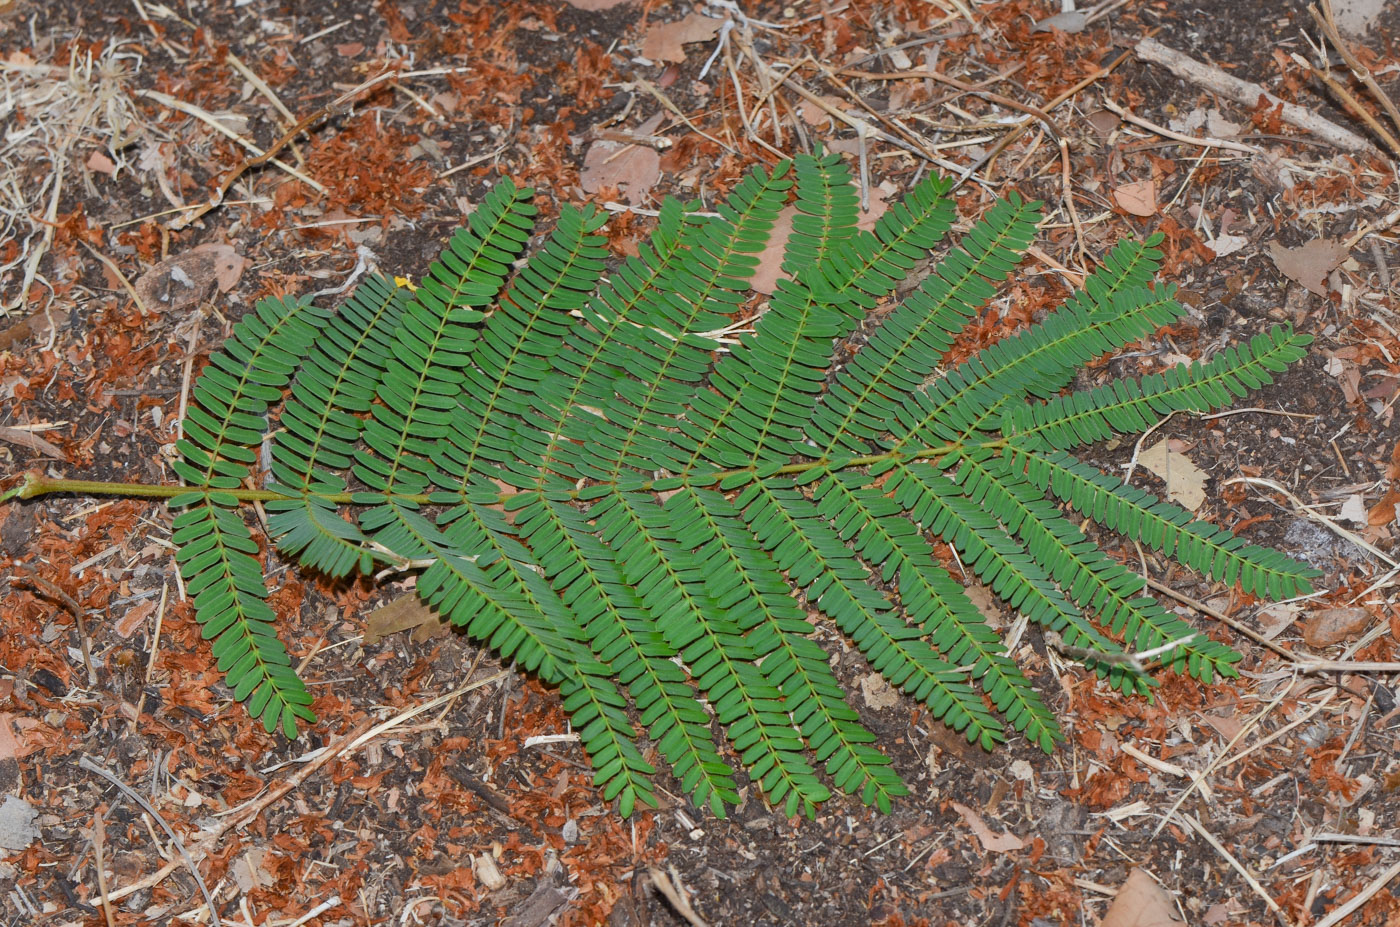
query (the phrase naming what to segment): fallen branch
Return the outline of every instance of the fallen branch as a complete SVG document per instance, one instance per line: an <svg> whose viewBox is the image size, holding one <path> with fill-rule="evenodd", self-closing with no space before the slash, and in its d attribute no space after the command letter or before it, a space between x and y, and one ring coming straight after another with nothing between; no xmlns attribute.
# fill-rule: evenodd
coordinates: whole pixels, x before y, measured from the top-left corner
<svg viewBox="0 0 1400 927"><path fill-rule="evenodd" d="M1298 105L1286 102L1267 91L1258 84L1239 79L1217 68L1195 60L1151 38L1144 38L1135 47L1136 55L1145 62L1165 66L1175 75L1243 105L1254 106L1263 98L1270 106L1281 107L1280 115L1285 122L1304 130L1337 147L1354 152L1372 152L1376 150L1365 138L1337 125Z"/></svg>

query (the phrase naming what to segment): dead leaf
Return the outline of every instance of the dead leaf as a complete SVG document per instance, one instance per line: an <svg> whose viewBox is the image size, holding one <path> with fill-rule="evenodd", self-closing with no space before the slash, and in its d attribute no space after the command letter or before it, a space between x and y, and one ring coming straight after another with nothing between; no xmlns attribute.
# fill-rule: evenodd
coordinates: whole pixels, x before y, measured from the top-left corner
<svg viewBox="0 0 1400 927"><path fill-rule="evenodd" d="M1369 510L1367 520L1368 526L1375 527L1385 526L1400 518L1400 488L1389 490L1376 505Z"/></svg>
<svg viewBox="0 0 1400 927"><path fill-rule="evenodd" d="M43 748L46 743L46 736L56 733L39 719L0 712L0 759L13 758L21 758Z"/></svg>
<svg viewBox="0 0 1400 927"><path fill-rule="evenodd" d="M604 186L616 186L628 203L637 204L643 202L660 177L660 157L654 149L640 145L629 145L608 141L600 141L593 144L586 154L580 179L583 190L588 193L595 193Z"/></svg>
<svg viewBox="0 0 1400 927"><path fill-rule="evenodd" d="M954 801L951 806L964 820L977 837L984 849L991 852L1003 853L1023 849L1025 844L1021 839L1008 832L999 835L991 831L978 813L972 809Z"/></svg>
<svg viewBox="0 0 1400 927"><path fill-rule="evenodd" d="M1248 244L1248 238L1238 235L1222 233L1215 237L1208 245L1217 258L1222 257L1235 253Z"/></svg>
<svg viewBox="0 0 1400 927"><path fill-rule="evenodd" d="M1325 297L1328 293L1327 276L1349 256L1342 243L1322 237L1297 248L1285 248L1277 242L1269 242L1270 254L1279 270L1287 277L1316 295Z"/></svg>
<svg viewBox="0 0 1400 927"><path fill-rule="evenodd" d="M116 164L101 151L94 150L84 165L90 170L110 176L114 176L117 170Z"/></svg>
<svg viewBox="0 0 1400 927"><path fill-rule="evenodd" d="M1369 511L1361 494L1353 494L1344 500L1338 514L1339 519L1358 525L1366 525L1369 520Z"/></svg>
<svg viewBox="0 0 1400 927"><path fill-rule="evenodd" d="M1231 919L1245 912L1237 899L1231 899L1226 902L1219 902L1210 906L1202 916L1202 923L1208 927L1217 927L1221 925L1231 923Z"/></svg>
<svg viewBox="0 0 1400 927"><path fill-rule="evenodd" d="M691 12L681 21L670 23L656 23L649 28L644 39L642 56L653 61L666 61L679 63L685 61L684 44L710 41L716 37L723 21Z"/></svg>
<svg viewBox="0 0 1400 927"><path fill-rule="evenodd" d="M1158 211L1156 183L1151 180L1142 180L1121 185L1113 190L1113 196L1118 205L1131 215L1142 217L1154 216Z"/></svg>
<svg viewBox="0 0 1400 927"><path fill-rule="evenodd" d="M1168 498L1193 512L1199 509L1206 497L1204 486L1208 475L1183 454L1170 449L1167 441L1163 440L1139 455L1138 463L1166 482Z"/></svg>
<svg viewBox="0 0 1400 927"><path fill-rule="evenodd" d="M782 257L792 231L793 220L798 212L796 205L789 205L782 208L778 214L766 247L757 255L758 265L750 281L751 289L769 296L775 291L779 279L791 279L789 275L781 269Z"/></svg>
<svg viewBox="0 0 1400 927"><path fill-rule="evenodd" d="M900 703L900 692L893 687L879 673L871 673L860 678L860 685L865 704L872 709L884 709L894 707Z"/></svg>
<svg viewBox="0 0 1400 927"><path fill-rule="evenodd" d="M1170 895L1148 874L1138 869L1133 869L1116 895L1112 904L1100 923L1100 927L1168 927L1182 923L1175 917L1175 906Z"/></svg>
<svg viewBox="0 0 1400 927"><path fill-rule="evenodd" d="M367 616L364 643L371 645L392 634L411 629L416 629L412 640L421 641L446 628L447 623L438 612L429 607L414 593L406 593L376 609Z"/></svg>
<svg viewBox="0 0 1400 927"><path fill-rule="evenodd" d="M1236 715L1220 716L1205 714L1201 718L1217 731L1227 743L1232 741L1239 733L1244 725Z"/></svg>
<svg viewBox="0 0 1400 927"><path fill-rule="evenodd" d="M1322 647L1357 638L1366 631L1372 620L1370 613L1362 607L1336 607L1318 610L1310 614L1304 624L1303 635L1305 642L1311 647Z"/></svg>
<svg viewBox="0 0 1400 927"><path fill-rule="evenodd" d="M868 197L867 208L860 212L856 225L861 230L873 232L878 221L888 210L887 198L897 192L896 188L887 180L876 186L872 186L868 191Z"/></svg>
<svg viewBox="0 0 1400 927"><path fill-rule="evenodd" d="M235 880L242 892L247 893L259 888L267 888L276 884L276 877L264 868L269 853L267 849L259 847L248 848L232 867Z"/></svg>
<svg viewBox="0 0 1400 927"><path fill-rule="evenodd" d="M36 822L40 811L23 799L8 793L0 807L0 850L21 851L40 838L41 834Z"/></svg>
<svg viewBox="0 0 1400 927"><path fill-rule="evenodd" d="M232 246L218 243L207 243L154 265L137 280L134 287L146 309L153 310L179 311L197 304L207 296L211 288L217 285L220 292L228 292L237 284L248 262Z"/></svg>
<svg viewBox="0 0 1400 927"><path fill-rule="evenodd" d="M193 250L197 253L206 253L212 257L216 285L221 293L227 293L237 285L248 263L232 246L222 244L212 243L199 246Z"/></svg>
<svg viewBox="0 0 1400 927"><path fill-rule="evenodd" d="M1086 120L1101 138L1106 138L1123 122L1119 116L1107 110L1097 110L1087 115Z"/></svg>
<svg viewBox="0 0 1400 927"><path fill-rule="evenodd" d="M28 752L16 737L11 723L14 716L6 713L0 713L0 760L9 759L17 759L23 756Z"/></svg>
<svg viewBox="0 0 1400 927"><path fill-rule="evenodd" d="M1273 640L1291 626L1302 610L1302 606L1295 603L1285 603L1272 605L1261 611L1256 619L1260 627L1261 636L1268 640Z"/></svg>

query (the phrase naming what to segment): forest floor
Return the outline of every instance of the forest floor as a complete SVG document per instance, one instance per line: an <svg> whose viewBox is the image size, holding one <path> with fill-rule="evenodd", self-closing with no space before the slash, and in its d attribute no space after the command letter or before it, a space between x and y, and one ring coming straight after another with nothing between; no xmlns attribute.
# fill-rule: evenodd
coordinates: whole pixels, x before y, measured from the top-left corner
<svg viewBox="0 0 1400 927"><path fill-rule="evenodd" d="M1155 359L1197 360L1283 320L1316 337L1310 357L1221 417L1173 416L1143 441L1094 445L1089 459L1115 472L1159 443L1198 466L1164 484L1139 462L1132 480L1153 492L1199 493L1197 513L1323 569L1318 597L1272 606L1151 559L1145 569L1177 593L1188 620L1243 651L1242 678L1207 685L1164 673L1155 701L1125 700L1028 633L1021 654L1071 735L1052 757L1022 741L990 754L969 746L908 699L884 697L853 650L835 667L912 792L887 815L837 796L812 819L786 819L752 791L724 820L695 812L663 775L663 806L623 820L596 789L556 693L453 633L370 633L369 614L403 587L324 583L267 558L281 633L314 689L321 722L295 743L264 734L222 684L176 579L166 507L140 500L61 497L0 505L0 924L424 925L1129 925L1400 924L1400 755L1399 428L1400 370L1396 154L1308 71L1318 30L1296 0L1120 1L1086 24L1047 0L805 0L730 3L470 2L0 0L0 473L164 482L188 376L259 297L337 288L360 263L416 280L491 182L507 176L537 188L546 217L565 202L621 202L607 228L615 255L636 248L662 195L707 200L753 164L823 144L850 157L872 210L897 199L925 170L972 171L956 200L965 221L1012 189L1047 204L1035 251L976 324L977 347L1028 323L1122 237L1164 232L1165 274L1191 309L1187 320L1083 378L1139 373ZM1147 36L1183 57L1253 83L1362 140L1299 129L1266 100L1234 101L1140 53ZM1346 40L1395 100L1400 89L1400 11L1394 6ZM1397 135L1363 87L1334 62L1331 74ZM313 115L273 164L245 162ZM1311 657L1347 664L1327 674L1300 671ZM199 210L228 178L222 203Z"/></svg>

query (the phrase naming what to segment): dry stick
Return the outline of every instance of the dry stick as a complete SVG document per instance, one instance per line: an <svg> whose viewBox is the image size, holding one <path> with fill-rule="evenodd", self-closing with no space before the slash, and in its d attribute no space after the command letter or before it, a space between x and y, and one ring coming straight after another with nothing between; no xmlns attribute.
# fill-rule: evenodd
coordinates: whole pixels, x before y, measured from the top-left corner
<svg viewBox="0 0 1400 927"><path fill-rule="evenodd" d="M933 157L930 145L924 138L911 130L898 120L889 117L873 109L838 76L841 72L834 71L820 62L814 62L826 77L854 101L890 129L899 133L921 155L934 163L944 166ZM1034 107L1023 104L1001 95L978 90L973 86L929 69L924 71L906 72L933 79L938 79L962 91L981 95L994 102L1029 114L1044 123L1050 133L1058 139L1061 135L1059 129L1046 113ZM879 72L854 72L854 77L875 74Z"/></svg>
<svg viewBox="0 0 1400 927"><path fill-rule="evenodd" d="M79 242L114 274L143 315L150 313L138 293L127 277L113 261L80 237Z"/></svg>
<svg viewBox="0 0 1400 927"><path fill-rule="evenodd" d="M246 814L227 820L201 840L196 847L201 853L214 846L229 830L243 826L252 820L266 807L300 785L306 778L347 749L357 736L371 727L373 721L367 720L353 730L334 745L325 749L302 769L270 790L262 797L240 807L249 809ZM128 895L157 885L180 865L179 861L172 861L150 875L110 894L113 901L118 900Z"/></svg>
<svg viewBox="0 0 1400 927"><path fill-rule="evenodd" d="M736 155L740 153L734 147L700 129L689 117L685 115L675 103L658 88L650 82L639 78L634 84L652 95L671 113L679 119L695 133L719 146L727 152Z"/></svg>
<svg viewBox="0 0 1400 927"><path fill-rule="evenodd" d="M1400 109L1381 88L1370 71L1358 59L1342 39L1334 18L1331 0L1322 0L1322 12L1321 16L1316 7L1309 7L1309 12L1323 33L1342 57L1354 75L1360 80L1376 101L1385 111L1396 128L1400 131ZM1392 145L1398 156L1400 149Z"/></svg>
<svg viewBox="0 0 1400 927"><path fill-rule="evenodd" d="M1327 690L1314 706L1307 713L1227 759L1222 759L1212 764L1211 770L1222 769L1239 761L1249 755L1274 742L1290 731L1308 722L1331 702L1339 690L1335 688ZM1227 746L1226 751L1235 743L1233 739Z"/></svg>
<svg viewBox="0 0 1400 927"><path fill-rule="evenodd" d="M155 623L142 690L131 721L132 734L136 733L146 698L146 692L149 687L160 642L164 616L167 605L169 589L169 583L162 585L160 602L157 611Z"/></svg>
<svg viewBox="0 0 1400 927"><path fill-rule="evenodd" d="M408 719L437 707L470 691L507 677L509 673L503 670L484 679L468 683L442 696L437 697L376 725L372 719L368 719L357 726L333 745L323 749L300 770L259 797L224 813L230 817L200 840L196 847L199 852L207 854L229 830L245 826L269 806L300 786L307 778L342 753L353 751ZM111 898L115 900L158 884L180 865L172 861L151 875L112 893Z"/></svg>
<svg viewBox="0 0 1400 927"><path fill-rule="evenodd" d="M91 657L89 639L85 619L85 611L76 600L58 585L42 577L22 565L15 565L11 568L19 571L21 576L37 589L60 602L74 617L80 640L80 648L87 675L89 687L96 687L97 678Z"/></svg>
<svg viewBox="0 0 1400 927"><path fill-rule="evenodd" d="M1069 149L1066 137L1060 136L1056 138L1060 152L1062 189L1065 204L1074 232L1082 267L1087 272L1089 260L1084 241L1083 230L1074 200Z"/></svg>
<svg viewBox="0 0 1400 927"><path fill-rule="evenodd" d="M281 115L284 129L290 128L296 122L296 118L287 108L271 88L262 78L253 71L233 53L229 52L226 57L227 62L236 70L266 98L271 102L273 106Z"/></svg>
<svg viewBox="0 0 1400 927"><path fill-rule="evenodd" d="M743 90L728 37L732 30L724 34L721 42L724 61L734 89L736 106L748 136L757 144L774 154L780 159L787 159L789 155L761 138L754 123L750 118L743 99ZM757 104L754 108L755 117L758 112Z"/></svg>
<svg viewBox="0 0 1400 927"><path fill-rule="evenodd" d="M1335 96L1339 98L1347 110L1358 116L1386 145L1395 155L1400 156L1400 143L1356 98L1347 88L1337 81L1328 73L1311 64L1295 54L1295 60L1300 61L1307 66L1312 75L1329 89Z"/></svg>
<svg viewBox="0 0 1400 927"><path fill-rule="evenodd" d="M1222 485L1241 483L1265 487L1284 496L1311 519L1320 523L1339 536L1347 540L1383 561L1392 568L1400 567L1400 563L1361 537L1350 531L1318 512L1314 506L1309 505L1279 483L1268 479L1249 477L1236 477L1225 481Z"/></svg>
<svg viewBox="0 0 1400 927"><path fill-rule="evenodd" d="M115 917L112 909L106 877L104 855L105 833L105 825L103 819L103 813L100 811L95 814L92 832L92 840L99 893L102 909L107 927L116 927Z"/></svg>
<svg viewBox="0 0 1400 927"><path fill-rule="evenodd" d="M245 144L255 156L246 157L227 174L207 201L189 213L178 217L170 224L170 228L178 230L188 226L221 204L225 195L234 182L247 171L271 160L304 182L324 192L324 187L309 178L301 175L273 157L289 144L303 131L313 124L330 115L340 102L341 98L336 100L319 109L296 123L265 151Z"/></svg>
<svg viewBox="0 0 1400 927"><path fill-rule="evenodd" d="M67 151L72 139L66 139L58 148L53 159L53 171L54 185L43 221L44 231L38 246L34 249L24 267L24 276L13 300L0 306L0 316L7 316L11 311L24 305L32 284L38 276L38 267L43 257L51 248L57 226L57 211L64 173L67 162Z"/></svg>
<svg viewBox="0 0 1400 927"><path fill-rule="evenodd" d="M1400 672L1400 661L1362 661L1318 659L1299 654L1259 634L1223 612L1150 578L1146 578L1147 584L1153 589L1169 596L1184 604L1225 624L1235 631L1290 661L1299 671L1307 674L1348 673L1379 673Z"/></svg>
<svg viewBox="0 0 1400 927"><path fill-rule="evenodd" d="M980 84L972 84L931 69L916 69L893 72L872 72L848 68L835 72L841 76L874 80L899 79L923 79L932 80L966 93L981 97L991 102L1034 116L1049 128L1054 138L1060 138L1063 134L1048 114L1037 107L1017 101L1009 97L982 89L986 83L1005 79L1005 75L999 75L991 81Z"/></svg>
<svg viewBox="0 0 1400 927"><path fill-rule="evenodd" d="M1005 149L1017 139L1033 124L1038 121L1037 117L1029 117L1019 123L991 148L989 152L962 172L951 188L955 191L975 172L985 166L989 168ZM1093 84L1112 73L1131 55L1131 51L1125 51L1108 64L1082 79L1043 106L1042 110L1046 113L1052 112L1059 106Z"/></svg>
<svg viewBox="0 0 1400 927"><path fill-rule="evenodd" d="M1144 38L1137 43L1134 52L1144 62L1165 66L1175 75L1246 106L1255 106L1261 97L1272 107L1281 107L1281 118L1290 124L1314 134L1336 147L1357 152L1370 152L1376 150L1366 139L1295 104L1289 103L1271 94L1258 84L1242 80L1214 67L1195 60L1151 38Z"/></svg>
<svg viewBox="0 0 1400 927"><path fill-rule="evenodd" d="M137 89L136 95L150 100L198 119L259 157L264 152L252 142L227 127L211 114L198 106L157 91L146 89ZM270 157L271 162L295 178L320 192L324 192L324 186L283 161Z"/></svg>
<svg viewBox="0 0 1400 927"><path fill-rule="evenodd" d="M1220 755L1196 775L1173 803L1171 807L1158 823L1151 836L1155 838L1166 824L1196 788L1200 784L1206 782L1208 778L1222 762L1222 758L1236 743L1261 722L1263 718L1277 706L1292 688L1293 682L1282 687L1277 696L1247 723L1241 727L1240 731L1227 743ZM1332 697L1336 690L1330 690L1319 703L1324 704Z"/></svg>
<svg viewBox="0 0 1400 927"><path fill-rule="evenodd" d="M949 171L961 171L960 166L932 154L922 142L912 143L896 135L874 126L863 120L838 109L796 81L791 79L792 69L782 76L784 82L806 100L865 137L874 136L905 151L923 158ZM856 102L863 106L863 102L856 96ZM881 119L885 118L878 114L874 114ZM779 76L774 72L773 77Z"/></svg>
<svg viewBox="0 0 1400 927"><path fill-rule="evenodd" d="M1334 927L1349 917L1367 902L1391 881L1400 875L1400 861L1389 867L1367 886L1316 924L1315 927Z"/></svg>
<svg viewBox="0 0 1400 927"><path fill-rule="evenodd" d="M658 867L652 865L649 869L649 875L654 886L670 903L674 910L684 918L693 927L707 927L706 922L695 912L680 886L680 879L672 865L669 876Z"/></svg>
<svg viewBox="0 0 1400 927"><path fill-rule="evenodd" d="M1196 137L1174 131L1151 122L1120 106L1105 96L1102 101L1104 108L1130 123L1138 126L1158 135L1186 144L1224 149L1247 154L1258 154L1262 151L1258 147L1208 136L1204 137Z"/></svg>
<svg viewBox="0 0 1400 927"><path fill-rule="evenodd" d="M1226 860L1229 865L1237 871L1250 887L1266 904L1284 926L1289 927L1290 923L1282 909L1263 887L1254 875L1227 850L1193 815L1181 814L1181 818L1216 850L1219 855Z"/></svg>
<svg viewBox="0 0 1400 927"><path fill-rule="evenodd" d="M183 842L159 812L140 794L128 786L112 773L85 754L79 760L79 767L101 776L138 804L161 825L176 847L198 886L208 907L213 927L221 927L214 900L198 869ZM115 894L108 897L115 898Z"/></svg>

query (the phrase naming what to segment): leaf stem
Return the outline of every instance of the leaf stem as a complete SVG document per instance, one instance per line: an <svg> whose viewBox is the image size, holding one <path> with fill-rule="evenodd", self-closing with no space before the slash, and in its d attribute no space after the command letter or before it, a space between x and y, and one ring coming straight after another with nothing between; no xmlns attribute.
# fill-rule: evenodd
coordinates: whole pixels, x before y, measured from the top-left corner
<svg viewBox="0 0 1400 927"><path fill-rule="evenodd" d="M62 493L79 495L166 499L193 492L205 491L205 487L168 484L153 484L48 478L28 471L20 484L0 494L0 503L16 499L31 499L46 495ZM969 443L957 442L934 448L923 448L913 452L893 451L838 460L841 469L874 465L879 463L940 457L973 446ZM219 489L220 493L233 497L241 502L265 502L303 498L303 493L294 495L266 489ZM825 458L788 464L768 473L771 475L794 475L829 468L834 461ZM694 485L712 486L729 478L746 474L757 477L757 467L745 467L708 473ZM309 492L305 494L335 505L353 504L365 498L366 493L349 493L320 494ZM423 504L431 503L434 496L427 494L392 494L386 494L386 499ZM1006 443L1005 438L975 442L976 447L998 449ZM502 492L495 501L503 503L527 490L516 492ZM638 490L649 491L662 479L641 483Z"/></svg>

